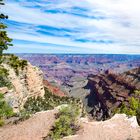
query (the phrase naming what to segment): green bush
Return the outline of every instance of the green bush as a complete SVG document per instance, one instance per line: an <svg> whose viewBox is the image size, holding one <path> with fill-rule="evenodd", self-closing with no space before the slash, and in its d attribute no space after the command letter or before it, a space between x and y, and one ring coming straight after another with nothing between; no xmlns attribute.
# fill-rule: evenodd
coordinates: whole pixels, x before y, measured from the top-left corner
<svg viewBox="0 0 140 140"><path fill-rule="evenodd" d="M79 131L78 118L79 114L80 116L80 110L78 106L73 104L74 105L69 105L65 107L62 107L57 115L57 119L48 137L44 138L46 139L49 138L54 140L58 140L66 136L73 135L75 134L78 129Z"/></svg>
<svg viewBox="0 0 140 140"><path fill-rule="evenodd" d="M132 97L129 99L129 102L127 106L125 103L122 103L121 107L114 112L116 113L123 113L129 116L136 116L137 115L137 111L140 105L140 103L139 99Z"/></svg>
<svg viewBox="0 0 140 140"><path fill-rule="evenodd" d="M15 71L18 76L20 68L22 71L25 67L26 65L27 67L27 61L25 60L18 59L20 58L16 56L12 54L12 55L7 56L8 60L7 62Z"/></svg>
<svg viewBox="0 0 140 140"><path fill-rule="evenodd" d="M0 119L0 127L4 125L5 124L3 119Z"/></svg>
<svg viewBox="0 0 140 140"><path fill-rule="evenodd" d="M23 109L24 110L20 111L19 116L19 120L16 122L14 123L18 123L19 121L23 121L29 119L31 115L29 111L28 113L27 111Z"/></svg>
<svg viewBox="0 0 140 140"><path fill-rule="evenodd" d="M8 105L4 99L4 98L3 94L0 94L0 125L4 124L4 119L6 119L14 115L13 109Z"/></svg>
<svg viewBox="0 0 140 140"><path fill-rule="evenodd" d="M129 101L129 106L128 107L124 104L123 103L120 109L120 113L124 113L129 116L136 116L137 113L136 113L140 103L139 101L140 100L133 97L131 97Z"/></svg>
<svg viewBox="0 0 140 140"><path fill-rule="evenodd" d="M140 96L140 90L135 90L134 93L135 96Z"/></svg>
<svg viewBox="0 0 140 140"><path fill-rule="evenodd" d="M129 116L136 116L137 117L137 121L140 126L140 100L139 95L140 97L140 91L139 90L135 90L137 91L133 91L135 92L133 93L131 98L129 100L127 105L124 101L121 106L121 107L114 110L113 113L113 114L118 113L123 113Z"/></svg>
<svg viewBox="0 0 140 140"><path fill-rule="evenodd" d="M3 118L7 118L11 117L14 113L13 114L13 109L8 105L4 99L4 98L3 94L0 94L0 117Z"/></svg>
<svg viewBox="0 0 140 140"><path fill-rule="evenodd" d="M1 66L0 67L0 87L6 87L11 88L12 84L10 83L8 79L8 74L9 76L8 70Z"/></svg>

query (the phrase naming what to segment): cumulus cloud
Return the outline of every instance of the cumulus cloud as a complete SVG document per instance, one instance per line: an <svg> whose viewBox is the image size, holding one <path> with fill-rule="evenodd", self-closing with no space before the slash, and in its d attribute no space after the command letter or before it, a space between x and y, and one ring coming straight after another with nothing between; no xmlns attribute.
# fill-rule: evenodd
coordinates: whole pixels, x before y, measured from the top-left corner
<svg viewBox="0 0 140 140"><path fill-rule="evenodd" d="M140 14L140 10L139 6L140 4L139 0L116 0L118 1L110 0L79 0L75 1L71 0L34 0L29 1L25 0L7 0L6 5L2 9L5 13L9 15L9 20L7 23L9 26L9 33L11 37L17 40L21 40L17 45L15 41L15 46L23 46L25 41L31 42L29 41L35 42L32 44L28 43L29 47L34 44L39 43L41 44L36 46L39 47L47 51L45 47L49 45L43 45L44 48L41 47L42 43L48 43L57 45L58 48L55 50L59 50L63 52L76 52L82 53L81 49L87 49L86 53L125 53L129 54L131 53L136 54L140 54L140 20L139 16ZM16 52L16 48L12 48L15 50L12 50ZM61 47L61 45L64 46L66 47ZM50 44L49 48L52 46ZM36 47L34 49L38 50Z"/></svg>

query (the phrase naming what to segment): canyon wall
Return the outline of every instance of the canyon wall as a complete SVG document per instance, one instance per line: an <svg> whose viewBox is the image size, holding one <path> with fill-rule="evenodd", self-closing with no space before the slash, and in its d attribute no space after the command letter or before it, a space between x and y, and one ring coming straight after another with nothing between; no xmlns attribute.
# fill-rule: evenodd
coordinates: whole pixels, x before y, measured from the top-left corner
<svg viewBox="0 0 140 140"><path fill-rule="evenodd" d="M123 103L125 102L128 103L129 98L132 96L135 90L140 90L140 68L137 68L121 74L119 74L117 75L112 73L111 71L105 71L107 72L99 75L89 75L88 79L88 83L85 88L88 89L90 89L90 94L89 94L84 98L87 98L87 105L89 108L89 110L88 111L96 118L100 120L103 119L110 117L111 113L114 109L118 107Z"/></svg>
<svg viewBox="0 0 140 140"><path fill-rule="evenodd" d="M1 88L0 91L2 93L5 95L5 98L10 105L11 106L12 106L15 112L19 111L20 108L21 110L23 106L28 97L32 97L43 96L45 92L44 90L43 81L43 73L38 68L33 66L29 63L28 63L23 70L19 70L19 74L17 75L14 69L7 64L3 64L4 68L6 68L9 72L8 78L12 85L12 87L13 88L9 89L5 87Z"/></svg>

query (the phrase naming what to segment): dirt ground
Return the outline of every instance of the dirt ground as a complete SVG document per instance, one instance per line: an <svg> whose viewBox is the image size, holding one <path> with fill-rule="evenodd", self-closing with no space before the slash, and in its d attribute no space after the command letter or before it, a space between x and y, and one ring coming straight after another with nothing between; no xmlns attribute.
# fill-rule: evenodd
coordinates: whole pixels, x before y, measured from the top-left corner
<svg viewBox="0 0 140 140"><path fill-rule="evenodd" d="M120 115L118 114L109 120L102 122L90 121L86 118L81 118L80 121L81 125L81 129L78 131L77 135L67 137L62 140L140 140L140 128L137 123L135 117L129 119L124 115ZM5 126L1 128L0 129L0 140L42 140L43 137L47 136L51 127L54 123L55 119L55 115L58 111L58 109L54 109L54 110L43 112L38 113L33 116L29 119L16 125Z"/></svg>
<svg viewBox="0 0 140 140"><path fill-rule="evenodd" d="M5 127L0 128L0 140L42 140L42 137L44 137L48 134L50 129L53 124L55 119L55 115L54 115L57 111L56 109L51 111L41 112L36 114L32 117L29 119L25 121L20 123L20 124L8 126L3 126Z"/></svg>

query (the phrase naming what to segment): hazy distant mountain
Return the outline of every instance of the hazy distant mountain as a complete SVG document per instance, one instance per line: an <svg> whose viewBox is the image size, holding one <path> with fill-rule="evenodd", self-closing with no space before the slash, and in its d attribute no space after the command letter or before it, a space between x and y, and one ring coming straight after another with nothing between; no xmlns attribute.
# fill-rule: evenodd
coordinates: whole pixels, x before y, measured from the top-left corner
<svg viewBox="0 0 140 140"><path fill-rule="evenodd" d="M62 84L68 81L73 77L86 77L90 74L98 74L105 71L109 69L110 70L114 71L116 73L121 73L126 71L140 66L140 55L112 55L102 54L84 55L76 54L78 55L68 54L57 54L59 55L51 54L53 55L45 54L19 54L17 55L24 59L25 59L32 63L34 65L39 66L44 73L44 78L48 80L50 82L57 82L57 84Z"/></svg>

